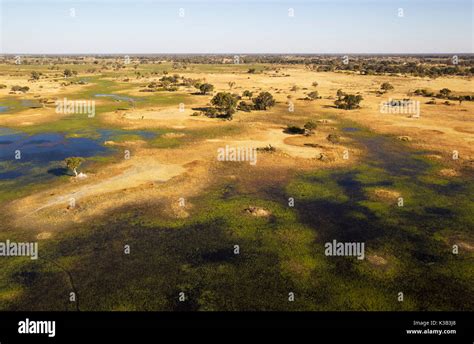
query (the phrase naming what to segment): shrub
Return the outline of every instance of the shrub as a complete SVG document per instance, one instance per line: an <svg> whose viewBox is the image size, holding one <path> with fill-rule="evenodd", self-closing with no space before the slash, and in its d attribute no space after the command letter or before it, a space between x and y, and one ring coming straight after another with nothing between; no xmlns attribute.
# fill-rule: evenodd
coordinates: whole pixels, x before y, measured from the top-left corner
<svg viewBox="0 0 474 344"><path fill-rule="evenodd" d="M241 111L248 112L252 111L254 108L252 104L249 104L244 101L241 101L239 104L237 109Z"/></svg>
<svg viewBox="0 0 474 344"><path fill-rule="evenodd" d="M338 95L338 99L334 102L337 108L339 108L348 110L355 109L360 107L359 104L363 99L364 98L360 95L347 94L338 89L337 97Z"/></svg>
<svg viewBox="0 0 474 344"><path fill-rule="evenodd" d="M317 91L313 91L309 93L308 92L307 98L310 100L314 100L319 98L319 93Z"/></svg>
<svg viewBox="0 0 474 344"><path fill-rule="evenodd" d="M327 136L327 140L332 143L335 144L340 142L340 138L339 135L335 134L330 134Z"/></svg>
<svg viewBox="0 0 474 344"><path fill-rule="evenodd" d="M383 84L382 82L381 89L384 92L386 92L394 89L393 85L392 85L389 83L388 82L384 82Z"/></svg>
<svg viewBox="0 0 474 344"><path fill-rule="evenodd" d="M305 129L312 130L316 129L317 127L316 123L315 123L311 121L307 122L304 126Z"/></svg>
<svg viewBox="0 0 474 344"><path fill-rule="evenodd" d="M206 95L208 93L213 91L214 90L214 86L212 84L206 83L202 83L204 84L200 84L199 89L201 93L201 94Z"/></svg>
<svg viewBox="0 0 474 344"><path fill-rule="evenodd" d="M258 110L268 110L266 109L275 105L275 101L272 95L268 92L261 92L257 97L253 99L255 109Z"/></svg>

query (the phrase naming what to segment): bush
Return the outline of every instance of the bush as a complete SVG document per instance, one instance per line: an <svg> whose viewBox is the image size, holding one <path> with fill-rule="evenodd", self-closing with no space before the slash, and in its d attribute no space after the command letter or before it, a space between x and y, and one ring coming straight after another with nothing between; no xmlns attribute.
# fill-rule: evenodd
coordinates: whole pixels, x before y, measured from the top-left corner
<svg viewBox="0 0 474 344"><path fill-rule="evenodd" d="M201 93L201 94L206 95L208 93L213 91L214 90L214 86L213 85L208 83L204 83L199 85L199 89Z"/></svg>
<svg viewBox="0 0 474 344"><path fill-rule="evenodd" d="M307 98L310 100L314 100L319 98L319 95L317 91L313 91L309 93L308 92Z"/></svg>
<svg viewBox="0 0 474 344"><path fill-rule="evenodd" d="M347 94L343 92L340 90L338 90L337 95L338 99L334 102L337 108L345 109L348 110L355 109L360 107L359 104L363 99L364 98L360 95Z"/></svg>
<svg viewBox="0 0 474 344"><path fill-rule="evenodd" d="M394 89L393 85L392 85L389 83L388 82L384 82L383 84L382 82L381 89L384 92L386 92Z"/></svg>
<svg viewBox="0 0 474 344"><path fill-rule="evenodd" d="M218 112L217 109L210 107L211 108L207 108L204 112L204 115L210 118L216 118L218 116Z"/></svg>
<svg viewBox="0 0 474 344"><path fill-rule="evenodd" d="M244 101L241 101L238 106L237 109L240 111L249 112L253 110L254 108L252 104L249 104Z"/></svg>
<svg viewBox="0 0 474 344"><path fill-rule="evenodd" d="M227 117L231 117L235 112L235 111L237 105L237 101L238 99L233 95L229 93L225 92L219 92L212 98L211 103L213 105L217 108L217 110L224 114Z"/></svg>
<svg viewBox="0 0 474 344"><path fill-rule="evenodd" d="M340 138L339 135L335 134L330 134L327 136L327 140L332 143L335 144L340 142Z"/></svg>
<svg viewBox="0 0 474 344"><path fill-rule="evenodd" d="M266 109L275 105L275 101L272 95L268 92L261 92L257 97L253 99L255 109L258 110L268 110Z"/></svg>
<svg viewBox="0 0 474 344"><path fill-rule="evenodd" d="M245 90L242 94L243 97L248 97L250 99L252 97L253 93L251 91L247 90Z"/></svg>
<svg viewBox="0 0 474 344"><path fill-rule="evenodd" d="M309 130L313 130L317 128L317 127L316 123L315 123L311 121L310 121L308 122L304 125L305 130L306 129Z"/></svg>
<svg viewBox="0 0 474 344"><path fill-rule="evenodd" d="M16 91L14 92L19 91L24 93L28 91L29 91L29 87L27 86L22 86L24 87L16 85L11 87L11 91Z"/></svg>

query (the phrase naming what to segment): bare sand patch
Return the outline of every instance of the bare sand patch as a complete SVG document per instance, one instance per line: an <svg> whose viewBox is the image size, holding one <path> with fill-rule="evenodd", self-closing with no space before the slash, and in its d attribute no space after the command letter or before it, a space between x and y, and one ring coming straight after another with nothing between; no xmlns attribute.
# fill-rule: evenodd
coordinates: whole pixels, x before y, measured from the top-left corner
<svg viewBox="0 0 474 344"><path fill-rule="evenodd" d="M270 211L260 207L252 206L250 206L246 208L243 210L247 213L252 215L256 217L268 217L272 214L271 213Z"/></svg>
<svg viewBox="0 0 474 344"><path fill-rule="evenodd" d="M445 168L440 170L439 173L442 176L451 177L455 177L460 176L460 173L457 171L453 169Z"/></svg>
<svg viewBox="0 0 474 344"><path fill-rule="evenodd" d="M381 188L377 188L375 189L370 191L369 193L369 197L376 200L380 201L389 202L396 202L396 201L401 195L401 193L397 191Z"/></svg>
<svg viewBox="0 0 474 344"><path fill-rule="evenodd" d="M40 233L35 237L39 240L44 240L48 239L52 237L52 232L42 232Z"/></svg>
<svg viewBox="0 0 474 344"><path fill-rule="evenodd" d="M367 259L369 263L378 267L387 265L387 263L388 263L386 259L380 256L376 255L369 255L368 254Z"/></svg>

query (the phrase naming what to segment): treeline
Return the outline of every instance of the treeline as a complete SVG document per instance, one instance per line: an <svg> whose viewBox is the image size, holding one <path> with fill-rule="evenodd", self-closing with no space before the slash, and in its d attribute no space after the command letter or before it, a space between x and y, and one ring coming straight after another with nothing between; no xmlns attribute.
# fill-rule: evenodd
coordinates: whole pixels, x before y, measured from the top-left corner
<svg viewBox="0 0 474 344"><path fill-rule="evenodd" d="M406 74L423 77L436 77L449 75L466 76L474 76L474 55L461 55L457 56L451 55L361 55L275 55L271 54L265 55L223 55L219 54L209 55L190 55L135 55L127 56L131 65L135 68L140 64L160 64L164 62L173 62L173 69L186 69L189 64L274 64L281 65L296 64L305 65L308 69L321 72L330 71L345 71L358 73L364 75ZM21 60L21 64L52 64L51 68L58 64L100 64L102 68L119 70L128 66L124 61L124 56L115 55L94 56L41 56L24 56ZM16 64L15 56L6 55L0 58L0 63Z"/></svg>

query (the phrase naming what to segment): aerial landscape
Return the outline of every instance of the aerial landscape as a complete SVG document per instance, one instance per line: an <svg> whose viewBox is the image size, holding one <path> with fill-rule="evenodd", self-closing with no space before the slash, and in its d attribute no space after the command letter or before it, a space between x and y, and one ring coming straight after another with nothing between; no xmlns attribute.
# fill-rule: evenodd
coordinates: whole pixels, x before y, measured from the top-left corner
<svg viewBox="0 0 474 344"><path fill-rule="evenodd" d="M0 311L246 311L472 311L474 307L474 55L468 49L459 53L298 53L243 53L149 53L29 51L10 48L0 56L0 223Z"/></svg>

